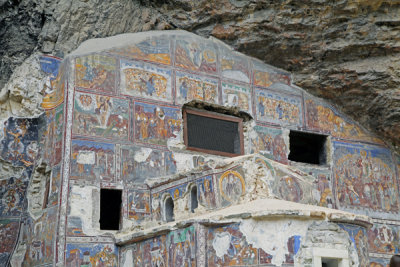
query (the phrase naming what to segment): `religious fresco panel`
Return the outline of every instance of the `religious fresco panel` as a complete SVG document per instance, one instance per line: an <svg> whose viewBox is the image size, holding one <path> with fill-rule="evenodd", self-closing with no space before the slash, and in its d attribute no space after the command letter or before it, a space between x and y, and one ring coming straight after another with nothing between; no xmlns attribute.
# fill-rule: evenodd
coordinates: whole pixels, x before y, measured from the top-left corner
<svg viewBox="0 0 400 267"><path fill-rule="evenodd" d="M331 107L327 104L311 99L305 99L306 119L306 126L308 129L330 134L335 137L340 138L352 140L356 140L376 143L379 144L383 144L382 140L379 139L371 135L364 130L356 124L348 119L345 119L338 111Z"/></svg>
<svg viewBox="0 0 400 267"><path fill-rule="evenodd" d="M213 176L211 175L207 175L209 176L206 176L196 180L197 190L198 190L197 194L198 198L200 204L208 209L213 209L217 207L216 194L216 193L213 181Z"/></svg>
<svg viewBox="0 0 400 267"><path fill-rule="evenodd" d="M129 123L130 105L128 100L101 95L97 95L79 92L75 92L72 132L77 135L97 137L122 140L128 140L129 132Z"/></svg>
<svg viewBox="0 0 400 267"><path fill-rule="evenodd" d="M13 252L16 243L18 238L19 225L19 221L17 220L5 219L1 219L0 222L0 241L1 239L0 246L0 266L7 266L7 264Z"/></svg>
<svg viewBox="0 0 400 267"><path fill-rule="evenodd" d="M345 224L338 224L340 227L348 233L351 240L357 251L359 260L359 266L368 266L369 262L368 240L367 232L365 228L357 225Z"/></svg>
<svg viewBox="0 0 400 267"><path fill-rule="evenodd" d="M312 193L314 198L319 201L318 205L321 206L331 208L335 208L335 201L332 188L333 188L331 176L331 172L330 168L319 169L314 167L296 166L298 168L302 171L314 177L315 179L313 182L313 189Z"/></svg>
<svg viewBox="0 0 400 267"><path fill-rule="evenodd" d="M154 100L158 100L172 102L172 71L169 69L141 62L121 60L121 93L127 95L137 97L150 98Z"/></svg>
<svg viewBox="0 0 400 267"><path fill-rule="evenodd" d="M161 213L161 205L162 207L161 200L161 193L153 193L151 199L151 212L152 220L157 221L161 221L162 218Z"/></svg>
<svg viewBox="0 0 400 267"><path fill-rule="evenodd" d="M283 125L302 126L303 125L302 106L302 98L299 96L291 95L287 95L271 91L260 89L256 89L255 93L256 101L256 116L258 121L271 123Z"/></svg>
<svg viewBox="0 0 400 267"><path fill-rule="evenodd" d="M86 236L83 231L83 223L81 217L75 216L68 216L67 227L67 235L70 236Z"/></svg>
<svg viewBox="0 0 400 267"><path fill-rule="evenodd" d="M166 235L160 235L147 240L130 245L126 247L121 247L121 255L120 262L125 266L139 267L144 266L168 266L167 258L166 241Z"/></svg>
<svg viewBox="0 0 400 267"><path fill-rule="evenodd" d="M399 193L394 170L394 166L390 150L382 147L364 144L356 144L340 142L333 142L334 148L334 163L333 172L335 183L337 199L341 208L353 210L368 210L371 212L399 213Z"/></svg>
<svg viewBox="0 0 400 267"><path fill-rule="evenodd" d="M217 70L217 59L216 50L214 44L207 42L203 42L197 38L187 39L181 39L178 37L176 41L175 50L175 66L186 69L192 71L204 72L212 74L216 74Z"/></svg>
<svg viewBox="0 0 400 267"><path fill-rule="evenodd" d="M176 71L176 96L178 104L183 104L192 100L199 100L204 101L210 103L218 103L218 79L192 74Z"/></svg>
<svg viewBox="0 0 400 267"><path fill-rule="evenodd" d="M245 182L243 171L241 167L237 167L230 170L228 170L216 176L217 181L219 190L219 193L221 197L221 206L224 207L234 204L238 202L241 196L245 194L246 187Z"/></svg>
<svg viewBox="0 0 400 267"><path fill-rule="evenodd" d="M252 105L251 94L251 88L246 86L238 85L222 82L222 89L223 105L227 106L231 106L238 107L242 110L248 112L246 113L252 114L252 110L251 105Z"/></svg>
<svg viewBox="0 0 400 267"><path fill-rule="evenodd" d="M115 148L114 144L101 143L84 140L76 140L76 139L71 141L71 168L70 179L77 179L95 182L95 181L110 182L115 182Z"/></svg>
<svg viewBox="0 0 400 267"><path fill-rule="evenodd" d="M251 153L259 153L269 158L284 164L288 164L287 153L288 149L284 140L282 129L278 128L267 127L258 125L254 127L256 135L251 137Z"/></svg>
<svg viewBox="0 0 400 267"><path fill-rule="evenodd" d="M259 252L258 249L253 247L253 245L248 243L244 234L240 230L240 224L233 224L228 226L222 227L209 228L206 235L207 243L207 260L208 266L246 266L259 264L258 257ZM265 252L263 255L263 263L268 263L268 257ZM220 248L220 244L224 244L224 248ZM225 245L229 243L229 247Z"/></svg>
<svg viewBox="0 0 400 267"><path fill-rule="evenodd" d="M34 164L39 153L39 135L40 129L44 128L45 120L45 115L43 115L38 118L32 118L22 119L10 117L9 119L4 122L4 126L2 134L3 138L0 143L0 158L12 163L15 166L19 166L32 167Z"/></svg>
<svg viewBox="0 0 400 267"><path fill-rule="evenodd" d="M127 199L128 203L128 218L134 220L139 223L140 222L146 218L150 216L150 191L148 190L128 190L128 194Z"/></svg>
<svg viewBox="0 0 400 267"><path fill-rule="evenodd" d="M62 155L62 148L64 128L64 116L63 111L64 105L59 105L57 108L45 111L45 118L47 126L45 130L41 134L39 145L42 154L42 158L51 166L57 165L61 161Z"/></svg>
<svg viewBox="0 0 400 267"><path fill-rule="evenodd" d="M304 190L299 179L293 176L289 175L285 175L281 177L280 177L278 181L277 180L276 188L274 188L275 193L283 199L289 201L300 203L305 198L304 194Z"/></svg>
<svg viewBox="0 0 400 267"><path fill-rule="evenodd" d="M109 50L109 53L118 55L124 57L154 62L164 64L171 65L171 47L170 41L168 36L151 36L146 38L142 41L135 44L116 48Z"/></svg>
<svg viewBox="0 0 400 267"><path fill-rule="evenodd" d="M251 77L248 58L247 57L234 52L232 50L221 47L219 47L220 66L222 75L225 78L234 80L247 83L250 83L250 77Z"/></svg>
<svg viewBox="0 0 400 267"><path fill-rule="evenodd" d="M368 230L369 252L376 253L387 254L392 255L400 253L400 225L374 223L373 227Z"/></svg>
<svg viewBox="0 0 400 267"><path fill-rule="evenodd" d="M99 92L113 93L115 92L116 74L116 68L117 60L113 57L97 54L90 55L75 58L75 85L82 88L88 89Z"/></svg>
<svg viewBox="0 0 400 267"><path fill-rule="evenodd" d="M19 177L21 178L12 177L8 179L0 180L0 217L19 216L24 212L26 204L25 201L26 192L28 187L29 181L25 176Z"/></svg>
<svg viewBox="0 0 400 267"><path fill-rule="evenodd" d="M118 248L114 244L100 243L70 243L66 245L66 260L65 267L88 266L99 266L118 267Z"/></svg>
<svg viewBox="0 0 400 267"><path fill-rule="evenodd" d="M62 103L64 99L65 81L65 63L61 63L61 59L51 56L43 55L39 57L40 68L43 72L47 74L47 79L41 92L43 96L43 99L41 104L42 108L47 109L51 109L57 106Z"/></svg>
<svg viewBox="0 0 400 267"><path fill-rule="evenodd" d="M169 138L176 137L181 128L181 109L147 103L135 102L134 107L134 140L140 143L152 144L166 146Z"/></svg>
<svg viewBox="0 0 400 267"><path fill-rule="evenodd" d="M164 151L153 148L142 147L132 146L124 146L121 150L121 175L122 179L127 183L143 183L145 179L150 178L159 177L176 173L176 163L173 156L173 153L169 151Z"/></svg>
<svg viewBox="0 0 400 267"><path fill-rule="evenodd" d="M390 259L384 258L370 258L370 264L367 266L372 267L389 267L389 265Z"/></svg>
<svg viewBox="0 0 400 267"><path fill-rule="evenodd" d="M27 235L27 241L28 243L23 266L31 266L49 264L53 263L54 250L54 246L56 238L57 215L58 207L53 207L45 210L42 216L36 220L29 218L26 222L25 227L25 231Z"/></svg>
<svg viewBox="0 0 400 267"><path fill-rule="evenodd" d="M196 235L194 226L189 226L189 227L172 231L167 235L167 240L168 266L191 266L196 267Z"/></svg>
<svg viewBox="0 0 400 267"><path fill-rule="evenodd" d="M264 87L265 88L269 87L274 84L279 83L289 85L291 84L290 77L290 73L278 70L270 66L267 66L262 62L258 60L253 60L253 67L254 65L253 74L254 78L253 79L253 84L256 86Z"/></svg>

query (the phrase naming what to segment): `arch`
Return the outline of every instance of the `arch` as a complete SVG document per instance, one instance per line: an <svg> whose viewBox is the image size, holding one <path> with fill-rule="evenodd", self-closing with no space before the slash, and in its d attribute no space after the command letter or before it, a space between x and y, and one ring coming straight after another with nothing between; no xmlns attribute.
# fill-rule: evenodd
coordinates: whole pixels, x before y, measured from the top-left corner
<svg viewBox="0 0 400 267"><path fill-rule="evenodd" d="M174 203L172 197L169 195L165 197L164 202L164 219L167 223L168 222L174 221Z"/></svg>
<svg viewBox="0 0 400 267"><path fill-rule="evenodd" d="M198 208L198 190L197 185L192 185L190 189L190 210L193 214L196 208Z"/></svg>

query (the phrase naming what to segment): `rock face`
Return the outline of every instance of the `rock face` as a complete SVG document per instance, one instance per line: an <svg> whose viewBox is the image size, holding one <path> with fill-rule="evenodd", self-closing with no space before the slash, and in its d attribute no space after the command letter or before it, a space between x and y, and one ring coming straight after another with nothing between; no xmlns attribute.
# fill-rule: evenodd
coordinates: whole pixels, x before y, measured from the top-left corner
<svg viewBox="0 0 400 267"><path fill-rule="evenodd" d="M4 85L8 82L13 71L34 52L48 53L62 57L77 47L82 41L92 38L110 36L121 33L143 31L155 29L184 29L203 36L213 36L231 45L241 52L292 72L296 83L313 94L329 100L365 126L387 140L399 150L400 120L400 0L344 0L327 2L319 0L300 1L292 0L280 1L254 0L186 1L182 0L168 1L151 1L147 0L135 1L122 0L118 1L74 0L67 1L25 0L0 0L0 88L4 87L0 94L2 103L7 101L7 97L15 98ZM27 108L21 100L22 109ZM29 106L30 116L33 107Z"/></svg>

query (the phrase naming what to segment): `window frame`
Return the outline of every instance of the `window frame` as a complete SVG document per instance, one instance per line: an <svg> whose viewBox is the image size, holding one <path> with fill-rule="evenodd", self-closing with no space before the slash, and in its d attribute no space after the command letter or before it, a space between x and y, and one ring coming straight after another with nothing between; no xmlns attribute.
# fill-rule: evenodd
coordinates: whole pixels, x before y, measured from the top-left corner
<svg viewBox="0 0 400 267"><path fill-rule="evenodd" d="M222 156L233 157L244 155L244 145L243 124L243 120L242 118L210 111L195 109L196 108L185 107L183 110L184 130L183 128L184 139L184 143L187 150L190 150L210 154ZM232 153L215 150L206 149L194 147L188 145L188 133L187 118L187 114L191 114L220 120L229 121L238 123L239 136L240 142L240 153Z"/></svg>

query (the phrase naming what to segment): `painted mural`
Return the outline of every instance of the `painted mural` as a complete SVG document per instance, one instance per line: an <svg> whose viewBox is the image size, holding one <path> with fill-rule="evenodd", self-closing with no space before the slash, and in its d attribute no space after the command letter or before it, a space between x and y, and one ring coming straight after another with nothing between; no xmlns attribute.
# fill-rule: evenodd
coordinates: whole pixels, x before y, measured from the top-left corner
<svg viewBox="0 0 400 267"><path fill-rule="evenodd" d="M53 251L56 238L55 237L57 221L57 213L58 207L54 207L46 209L42 216L36 221L30 218L27 221L25 225L25 231L28 235L27 239L28 241L27 252L25 256L24 265L27 266L32 266L52 263L54 254Z"/></svg>
<svg viewBox="0 0 400 267"><path fill-rule="evenodd" d="M175 65L188 70L212 73L216 73L217 69L216 64L216 50L213 44L208 43L199 41L195 39L176 39L175 56Z"/></svg>
<svg viewBox="0 0 400 267"><path fill-rule="evenodd" d="M125 266L140 267L144 266L159 267L164 267L168 266L167 263L166 237L166 235L162 235L140 242L136 243L128 247L123 247L121 250L121 263ZM190 266L189 264L185 266Z"/></svg>
<svg viewBox="0 0 400 267"><path fill-rule="evenodd" d="M110 50L110 53L130 58L144 60L158 63L167 64L171 64L171 58L170 53L171 55L170 41L166 37L162 36L155 37L149 37L142 41L136 44L117 48Z"/></svg>
<svg viewBox="0 0 400 267"><path fill-rule="evenodd" d="M47 207L59 205L58 204L59 198L59 192L61 184L61 166L59 165L54 167L53 168L51 174L51 180L49 192Z"/></svg>
<svg viewBox="0 0 400 267"><path fill-rule="evenodd" d="M307 128L318 131L328 133L335 137L353 140L357 140L371 142L379 144L383 144L382 140L379 139L372 136L367 133L361 128L355 124L345 120L336 110L326 104L321 103L316 101L312 99L305 99L306 113L306 122Z"/></svg>
<svg viewBox="0 0 400 267"><path fill-rule="evenodd" d="M303 190L301 185L297 178L293 176L288 175L284 175L286 176L281 177L278 182L278 192L281 198L288 201L297 202L301 202L303 199Z"/></svg>
<svg viewBox="0 0 400 267"><path fill-rule="evenodd" d="M34 165L37 156L39 152L39 132L43 125L45 124L44 115L38 118L26 119L20 119L11 117L6 121L4 123L4 136L0 143L0 157L16 166L21 166L30 167Z"/></svg>
<svg viewBox="0 0 400 267"><path fill-rule="evenodd" d="M221 196L222 206L227 206L236 203L245 192L245 182L243 172L241 168L242 167L238 167L227 171L217 176L217 179L219 188L219 192Z"/></svg>
<svg viewBox="0 0 400 267"><path fill-rule="evenodd" d="M214 78L210 78L182 72L176 71L176 87L177 103L183 104L192 100L199 100L211 103L218 103L218 80Z"/></svg>
<svg viewBox="0 0 400 267"><path fill-rule="evenodd" d="M43 98L41 105L44 109L51 109L57 106L62 103L64 99L65 81L64 74L65 64L61 64L61 59L46 55L44 55L39 57L40 66L42 71L45 72L48 76L43 88L42 92Z"/></svg>
<svg viewBox="0 0 400 267"><path fill-rule="evenodd" d="M26 203L25 202L25 197L27 188L30 180L23 176L21 178L17 178L13 177L4 180L0 180L0 217L16 216L20 216L23 212L25 208Z"/></svg>
<svg viewBox="0 0 400 267"><path fill-rule="evenodd" d="M389 265L390 259L382 258L370 258L370 262L369 267L389 267Z"/></svg>
<svg viewBox="0 0 400 267"><path fill-rule="evenodd" d="M223 81L222 86L222 90L223 104L227 106L233 106L238 107L242 110L247 112L252 115L251 102L252 104L251 95L251 90L249 87L231 84L225 83Z"/></svg>
<svg viewBox="0 0 400 267"><path fill-rule="evenodd" d="M167 140L172 137L176 137L176 135L181 129L181 113L180 109L170 107L139 102L135 102L134 112L135 110L134 119L134 138L137 142L167 146Z"/></svg>
<svg viewBox="0 0 400 267"><path fill-rule="evenodd" d="M19 229L19 221L17 220L5 219L1 219L0 222L0 238L1 242L0 247L0 266L7 266L7 264L14 249L14 247L17 241L18 235L17 233Z"/></svg>
<svg viewBox="0 0 400 267"><path fill-rule="evenodd" d="M258 134L251 139L251 153L260 153L269 158L275 160L284 164L288 164L287 153L288 149L283 138L283 134L281 128L275 128L260 126L256 125L253 130Z"/></svg>
<svg viewBox="0 0 400 267"><path fill-rule="evenodd" d="M247 242L246 238L240 230L239 228L239 224L233 224L225 227L209 228L206 239L207 237L207 260L208 266L242 266L257 265L259 262L259 251ZM263 262L268 264L268 255L263 252Z"/></svg>
<svg viewBox="0 0 400 267"><path fill-rule="evenodd" d="M64 119L63 110L64 106L61 105L54 109L48 110L45 112L45 116L47 127L42 133L40 139L39 146L42 151L42 157L48 164L52 166L56 165L61 162L62 154L62 146Z"/></svg>
<svg viewBox="0 0 400 267"><path fill-rule="evenodd" d="M313 198L319 201L319 206L331 208L335 208L335 199L333 194L332 185L331 172L330 168L323 168L319 169L314 167L297 166L300 170L312 176L316 179L313 182L313 191L312 189Z"/></svg>
<svg viewBox="0 0 400 267"><path fill-rule="evenodd" d="M79 179L93 182L97 180L104 182L111 182L115 181L115 149L113 144L101 143L84 140L76 140L77 139L71 141L71 170L70 179Z"/></svg>
<svg viewBox="0 0 400 267"><path fill-rule="evenodd" d="M300 96L291 95L286 95L279 93L274 92L260 89L256 89L255 93L256 101L257 120L264 122L279 124L284 125L289 125L302 126L303 122L302 111L302 101Z"/></svg>
<svg viewBox="0 0 400 267"><path fill-rule="evenodd" d="M381 147L364 144L355 144L340 142L334 142L334 163L333 174L336 182L337 198L341 207L350 209L359 208L382 212L395 213L399 213L399 194L390 150Z"/></svg>
<svg viewBox="0 0 400 267"><path fill-rule="evenodd" d="M155 221L160 221L161 219L161 193L153 193L151 199L151 208L152 206L151 213L152 219Z"/></svg>
<svg viewBox="0 0 400 267"><path fill-rule="evenodd" d="M142 62L138 62L121 60L121 88L122 94L139 97L150 98L155 100L159 100L171 102L172 100L171 70L157 66L148 64Z"/></svg>
<svg viewBox="0 0 400 267"><path fill-rule="evenodd" d="M253 83L257 86L264 87L268 87L276 83L280 83L288 85L290 85L290 74L288 73L283 72L270 68L267 67L263 62L255 60L253 60L254 68L253 72L254 78Z"/></svg>
<svg viewBox="0 0 400 267"><path fill-rule="evenodd" d="M201 205L209 209L217 208L216 207L216 194L213 181L213 177L214 176L210 175L196 180L196 184L198 189L198 194L197 192L199 202Z"/></svg>
<svg viewBox="0 0 400 267"><path fill-rule="evenodd" d="M400 225L385 224L381 224L375 223L372 228L368 230L369 252L375 253L379 253L392 255L400 253Z"/></svg>
<svg viewBox="0 0 400 267"><path fill-rule="evenodd" d="M177 230L170 232L167 236L167 244L168 262L168 266L185 266L196 267L196 237L194 225L186 228Z"/></svg>
<svg viewBox="0 0 400 267"><path fill-rule="evenodd" d="M128 100L101 95L97 95L77 92L75 94L73 121L72 129L74 134L86 136L109 138L123 140L128 140L129 128L129 122L130 106Z"/></svg>
<svg viewBox="0 0 400 267"><path fill-rule="evenodd" d="M147 190L130 190L129 189L127 198L128 200L128 218L131 219L136 220L134 221L139 222L146 218L150 216L150 192Z"/></svg>
<svg viewBox="0 0 400 267"><path fill-rule="evenodd" d="M114 244L93 244L75 243L67 244L66 259L66 267L87 266L100 267L105 266L116 267L118 266L117 259L117 247L114 246Z"/></svg>
<svg viewBox="0 0 400 267"><path fill-rule="evenodd" d="M173 153L169 151L163 151L152 148L141 147L131 146L124 146L121 150L121 169L122 179L127 183L142 183L148 178L160 177L165 175L174 174L176 171L176 163L173 156Z"/></svg>
<svg viewBox="0 0 400 267"><path fill-rule="evenodd" d="M359 266L368 266L369 264L368 243L368 238L366 229L362 227L356 225L344 224L339 224L339 226L347 232L358 254L359 262Z"/></svg>
<svg viewBox="0 0 400 267"><path fill-rule="evenodd" d="M86 236L83 231L83 225L82 220L80 217L76 216L68 216L67 225L67 235L70 236Z"/></svg>
<svg viewBox="0 0 400 267"><path fill-rule="evenodd" d="M250 74L248 58L244 56L238 54L234 54L231 50L224 49L220 47L220 61L222 76L226 78L243 82L250 83Z"/></svg>
<svg viewBox="0 0 400 267"><path fill-rule="evenodd" d="M116 75L116 64L117 62L115 58L98 54L93 54L87 56L76 58L75 63L75 86L93 90L100 92L112 93L115 91Z"/></svg>

